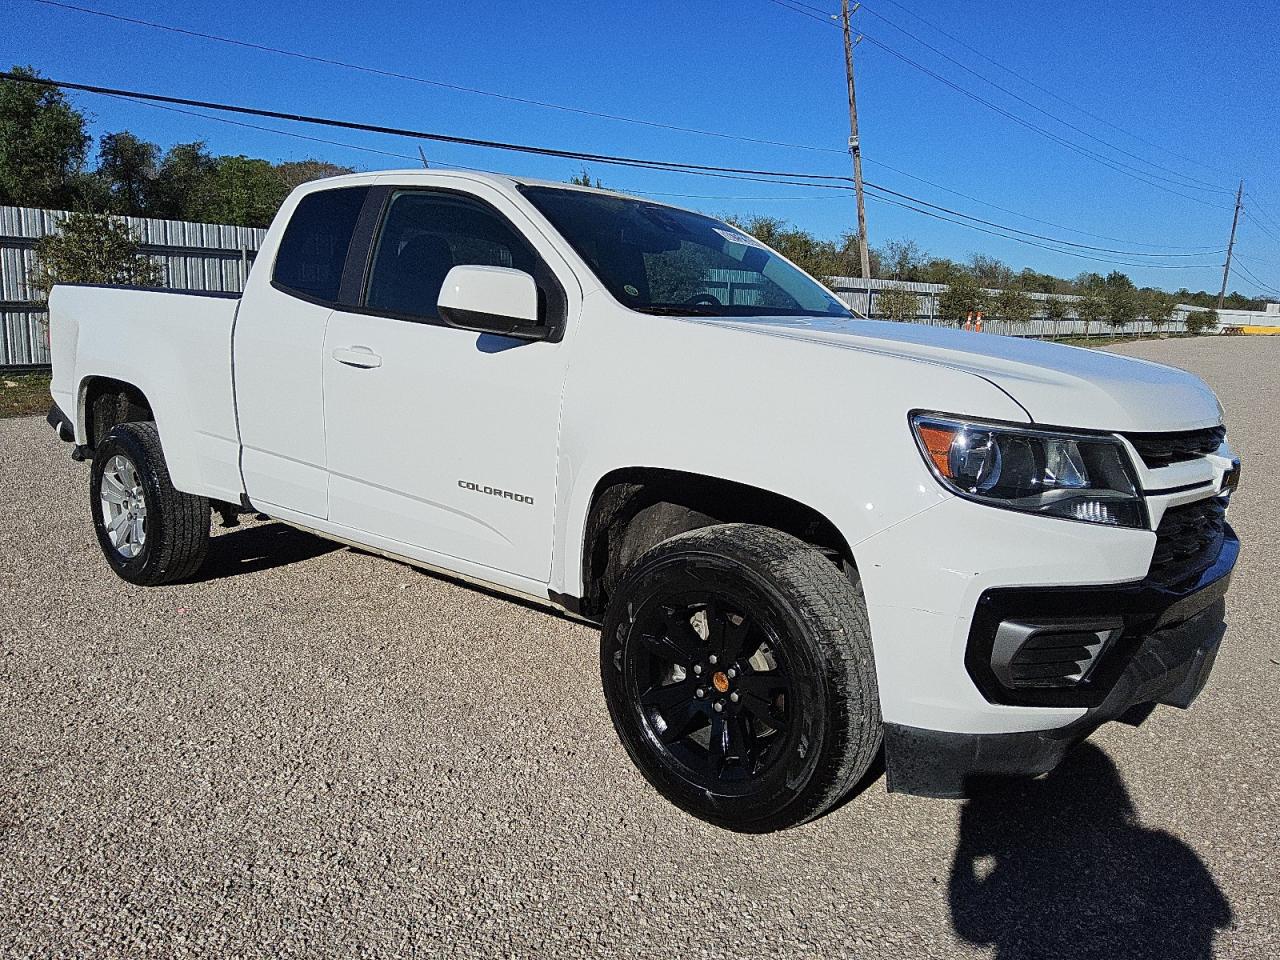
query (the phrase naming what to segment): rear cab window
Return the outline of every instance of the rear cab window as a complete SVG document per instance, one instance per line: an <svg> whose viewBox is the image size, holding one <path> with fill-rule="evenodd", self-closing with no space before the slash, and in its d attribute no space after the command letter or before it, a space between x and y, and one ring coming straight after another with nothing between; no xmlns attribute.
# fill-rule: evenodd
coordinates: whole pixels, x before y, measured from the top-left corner
<svg viewBox="0 0 1280 960"><path fill-rule="evenodd" d="M287 293L328 304L335 304L338 300L346 261L359 216L370 191L368 185L319 191L305 195L299 202L289 220L277 251L272 276L273 285Z"/></svg>

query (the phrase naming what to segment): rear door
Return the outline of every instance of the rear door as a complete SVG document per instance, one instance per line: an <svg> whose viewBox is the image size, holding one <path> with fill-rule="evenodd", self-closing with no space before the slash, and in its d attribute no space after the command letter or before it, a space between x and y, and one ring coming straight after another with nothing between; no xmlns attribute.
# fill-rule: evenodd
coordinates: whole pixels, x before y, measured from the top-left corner
<svg viewBox="0 0 1280 960"><path fill-rule="evenodd" d="M241 467L246 490L252 501L265 509L274 506L322 519L327 513L327 483L321 358L326 326L334 304L339 300L349 247L370 189L369 185L317 191L303 195L292 211L281 211L287 219L272 264L260 264L252 274L237 316L233 344L235 395L242 450Z"/></svg>
<svg viewBox="0 0 1280 960"><path fill-rule="evenodd" d="M471 563L545 584L550 577L560 399L567 364L563 342L525 341L451 328L439 319L436 306L443 279L453 265L480 264L517 268L535 275L546 323L563 326L570 306L565 291L573 276L520 209L497 189L477 185L475 194L438 189L388 189L370 243L367 273L357 307L337 308L328 321L323 357L330 519L400 554L461 569Z"/></svg>

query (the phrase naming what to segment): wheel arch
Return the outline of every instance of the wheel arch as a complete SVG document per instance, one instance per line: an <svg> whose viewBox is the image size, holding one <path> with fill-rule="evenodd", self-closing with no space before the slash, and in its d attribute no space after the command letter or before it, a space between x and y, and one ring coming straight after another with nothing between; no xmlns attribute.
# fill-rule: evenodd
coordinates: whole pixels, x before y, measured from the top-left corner
<svg viewBox="0 0 1280 960"><path fill-rule="evenodd" d="M853 565L852 549L837 525L820 510L781 493L723 477L666 468L632 466L613 469L597 480L590 498L581 543L580 614L596 620L602 615L610 594L626 567L639 555L657 543L681 533L721 523L737 522L758 524L786 532L814 546L835 563Z"/></svg>
<svg viewBox="0 0 1280 960"><path fill-rule="evenodd" d="M84 444L92 450L112 427L120 423L155 419L152 403L140 387L120 379L101 375L87 375L80 380L77 398L77 433L84 438Z"/></svg>

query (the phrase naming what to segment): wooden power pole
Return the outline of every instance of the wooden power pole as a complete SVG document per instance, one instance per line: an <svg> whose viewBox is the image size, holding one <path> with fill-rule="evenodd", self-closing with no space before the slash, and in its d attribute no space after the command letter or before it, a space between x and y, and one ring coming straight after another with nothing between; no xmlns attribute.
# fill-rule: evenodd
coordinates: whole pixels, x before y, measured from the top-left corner
<svg viewBox="0 0 1280 960"><path fill-rule="evenodd" d="M850 125L849 147L852 158L857 209L859 252L863 279L870 279L870 267L862 173L862 165L858 129L853 54L850 20L851 12L849 0L842 0L842 16Z"/></svg>
<svg viewBox="0 0 1280 960"><path fill-rule="evenodd" d="M1242 204L1243 180L1241 180L1238 190L1234 210L1232 226L1227 250L1221 289L1217 305L1217 310L1222 310L1229 280L1229 275L1237 226Z"/></svg>

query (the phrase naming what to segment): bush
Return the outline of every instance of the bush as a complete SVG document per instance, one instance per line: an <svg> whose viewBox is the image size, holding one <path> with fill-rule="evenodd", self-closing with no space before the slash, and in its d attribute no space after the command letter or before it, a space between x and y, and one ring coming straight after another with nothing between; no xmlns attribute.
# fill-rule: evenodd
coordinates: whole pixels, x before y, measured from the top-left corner
<svg viewBox="0 0 1280 960"><path fill-rule="evenodd" d="M161 267L139 251L139 240L124 221L97 214L71 213L61 220L59 232L40 238L35 249L37 263L27 279L38 301L46 301L55 283L93 283L134 286L158 286L162 280Z"/></svg>
<svg viewBox="0 0 1280 960"><path fill-rule="evenodd" d="M1196 311L1188 315L1186 322L1186 328L1188 332L1197 335L1217 328L1219 321L1218 315L1214 309Z"/></svg>
<svg viewBox="0 0 1280 960"><path fill-rule="evenodd" d="M876 315L885 319L898 322L908 322L916 320L920 310L920 298L900 285L881 289L875 296Z"/></svg>

